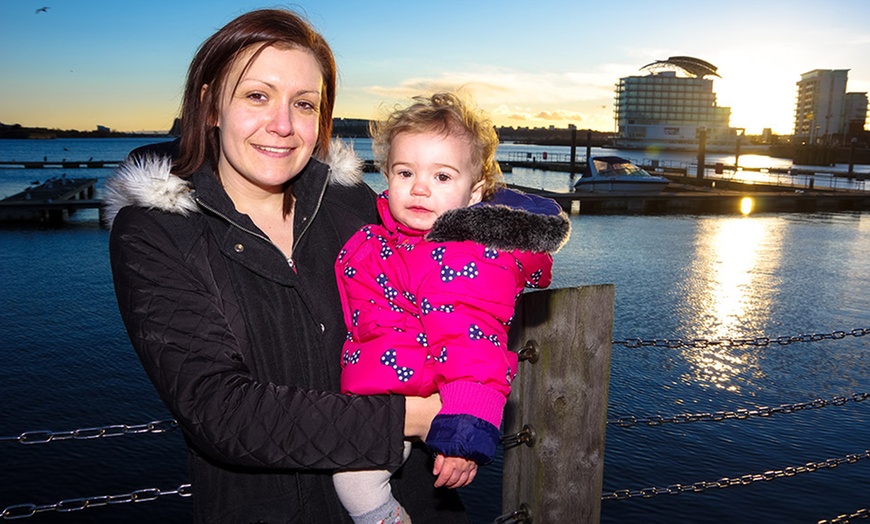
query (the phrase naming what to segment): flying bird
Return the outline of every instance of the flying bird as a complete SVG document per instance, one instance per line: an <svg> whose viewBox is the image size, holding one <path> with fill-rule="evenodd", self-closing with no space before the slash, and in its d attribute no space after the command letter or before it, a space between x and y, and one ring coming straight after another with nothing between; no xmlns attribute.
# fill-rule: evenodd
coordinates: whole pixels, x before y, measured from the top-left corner
<svg viewBox="0 0 870 524"><path fill-rule="evenodd" d="M46 12L46 14L49 8L49 7L45 6L47 7L42 7L38 9L37 9L35 13L37 14L41 12Z"/></svg>

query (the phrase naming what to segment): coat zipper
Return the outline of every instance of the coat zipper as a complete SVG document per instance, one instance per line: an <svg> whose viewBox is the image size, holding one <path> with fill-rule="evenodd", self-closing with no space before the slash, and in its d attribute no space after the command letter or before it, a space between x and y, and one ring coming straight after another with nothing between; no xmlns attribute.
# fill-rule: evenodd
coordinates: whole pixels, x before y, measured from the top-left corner
<svg viewBox="0 0 870 524"><path fill-rule="evenodd" d="M322 185L320 193L316 202L316 206L310 216L311 217L316 216L322 204L324 194L326 189L329 182L328 175L326 182ZM302 218L304 225L300 232L299 236L294 236L294 240L293 244L294 250L298 242L304 235L307 231L312 221L307 216Z"/></svg>
<svg viewBox="0 0 870 524"><path fill-rule="evenodd" d="M255 231L253 231L241 225L221 212L215 209L201 200L197 197L194 197L195 202L202 207L221 218L233 226L246 233L263 240L272 246L278 251L282 258L286 259L284 253L268 237Z"/></svg>

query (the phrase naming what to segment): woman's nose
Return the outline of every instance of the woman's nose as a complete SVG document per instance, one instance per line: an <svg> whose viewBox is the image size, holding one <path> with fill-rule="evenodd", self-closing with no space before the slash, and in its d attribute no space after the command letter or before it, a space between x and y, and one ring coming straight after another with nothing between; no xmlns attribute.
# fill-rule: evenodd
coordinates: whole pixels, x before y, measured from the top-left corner
<svg viewBox="0 0 870 524"><path fill-rule="evenodd" d="M267 125L267 131L277 134L280 136L287 136L292 135L294 130L293 117L293 113L291 107L282 105L274 108L270 116L270 119Z"/></svg>

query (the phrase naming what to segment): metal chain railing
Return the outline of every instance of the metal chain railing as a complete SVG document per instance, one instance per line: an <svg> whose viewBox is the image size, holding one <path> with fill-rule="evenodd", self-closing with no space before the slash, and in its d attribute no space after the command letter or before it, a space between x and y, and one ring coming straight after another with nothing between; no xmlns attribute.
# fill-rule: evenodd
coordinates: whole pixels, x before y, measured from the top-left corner
<svg viewBox="0 0 870 524"><path fill-rule="evenodd" d="M149 422L137 425L112 425L90 428L84 428L66 431L35 430L25 432L17 436L0 436L0 442L6 442L15 441L24 445L37 444L67 440L85 440L135 434L152 433L156 434L163 433L176 429L178 425L175 420L170 419Z"/></svg>
<svg viewBox="0 0 870 524"><path fill-rule="evenodd" d="M20 504L7 507L0 514L0 520L12 520L30 517L40 513L53 511L64 513L103 506L136 502L134 503L154 501L162 496L177 495L181 497L188 497L192 495L191 484L182 484L176 489L164 491L156 488L137 490L129 493L118 495L98 496L82 498L66 499L53 504L40 505L30 504Z"/></svg>
<svg viewBox="0 0 870 524"><path fill-rule="evenodd" d="M499 516L493 522L493 524L503 524L526 523L532 523L533 521L530 507L526 503L522 503L519 509L510 513Z"/></svg>
<svg viewBox="0 0 870 524"><path fill-rule="evenodd" d="M733 486L743 486L762 481L770 481L784 477L790 477L803 473L813 472L818 470L834 468L840 465L856 463L860 460L870 458L870 449L860 453L847 455L841 458L828 459L821 462L809 462L802 466L788 467L778 470L770 470L760 474L749 474L732 478L725 477L715 481L702 481L691 484L674 484L664 488L654 487L635 490L620 490L602 495L602 500L621 500L638 497L649 498L662 494L677 495L686 492L698 493L714 488L725 488Z"/></svg>
<svg viewBox="0 0 870 524"><path fill-rule="evenodd" d="M705 348L715 346L731 347L750 346L763 347L775 344L784 345L806 342L815 342L825 340L839 340L847 336L860 337L870 334L870 328L858 328L847 331L834 331L830 333L822 333L800 334L791 336L744 338L727 338L714 340L702 339L693 339L689 341L678 339L640 339L642 338L619 340L612 340L613 345L622 345L628 348L649 347L661 347L673 349L686 348Z"/></svg>
<svg viewBox="0 0 870 524"><path fill-rule="evenodd" d="M645 417L627 416L608 419L607 423L622 427L631 427L639 425L655 426L705 421L741 420L753 417L762 417L830 406L840 406L850 401L860 402L870 397L870 393L855 393L848 397L840 396L827 400L821 399L777 406L703 413ZM805 465L717 480L696 482L690 485L674 484L664 488L653 487L636 490L620 490L601 495L602 500L619 500L639 497L648 498L662 494L674 495L686 492L701 492L714 488L722 488L793 476L797 474L835 467L870 457L870 449L862 453L820 462L810 462ZM678 339L640 339L612 340L613 344L633 348L643 347L688 348L726 347L784 345L795 343L842 339L848 336L861 337L870 333L870 328L859 328L848 331L834 331L830 333L801 334L792 336L721 339L716 340L696 339L685 341ZM191 484L184 484L175 489L166 491L155 488L136 490L127 494L68 499L47 505L19 504L7 507L0 514L0 520L19 519L50 511L69 512L101 506L157 500L161 496L176 495L187 498L192 495ZM17 436L0 437L0 442L16 442L27 445L69 440L82 440L148 433L157 434L177 429L177 422L170 419L154 421L137 425L112 425L63 431L38 430L25 432ZM518 434L502 436L502 444L509 448L522 444L533 445L536 435L531 427L524 427ZM819 524L846 524L852 519L867 519L870 515L867 509L861 509L852 514L840 515L831 520L822 520ZM497 522L525 522L530 520L530 513L527 507L498 518Z"/></svg>
<svg viewBox="0 0 870 524"><path fill-rule="evenodd" d="M855 512L850 514L842 514L832 519L818 521L817 524L848 524L854 520L862 519L861 520L870 518L870 510L866 509L860 509Z"/></svg>
<svg viewBox="0 0 870 524"><path fill-rule="evenodd" d="M607 424L625 428L641 425L652 426L659 426L671 423L677 424L706 421L718 422L726 420L742 420L754 417L769 417L775 414L784 414L807 410L818 409L830 406L841 406L850 401L860 402L870 398L870 393L854 393L849 396L836 396L828 400L824 399L816 399L811 401L780 405L775 407L760 407L752 409L738 409L731 411L721 411L697 413L691 414L687 413L670 416L657 415L642 417L631 415L617 417L607 420Z"/></svg>

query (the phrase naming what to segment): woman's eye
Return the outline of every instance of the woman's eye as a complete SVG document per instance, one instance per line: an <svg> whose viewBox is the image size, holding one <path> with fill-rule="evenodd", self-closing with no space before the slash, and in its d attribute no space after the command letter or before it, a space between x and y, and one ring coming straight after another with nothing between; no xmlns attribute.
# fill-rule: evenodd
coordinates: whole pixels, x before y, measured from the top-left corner
<svg viewBox="0 0 870 524"><path fill-rule="evenodd" d="M247 98L253 101L257 102L261 102L266 100L266 96L264 94L260 93L251 93L247 95Z"/></svg>
<svg viewBox="0 0 870 524"><path fill-rule="evenodd" d="M309 112L318 112L319 106L307 101L300 101L296 103L297 107Z"/></svg>

